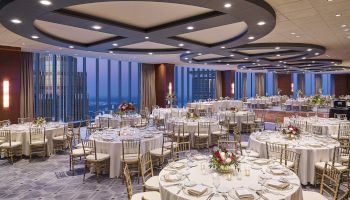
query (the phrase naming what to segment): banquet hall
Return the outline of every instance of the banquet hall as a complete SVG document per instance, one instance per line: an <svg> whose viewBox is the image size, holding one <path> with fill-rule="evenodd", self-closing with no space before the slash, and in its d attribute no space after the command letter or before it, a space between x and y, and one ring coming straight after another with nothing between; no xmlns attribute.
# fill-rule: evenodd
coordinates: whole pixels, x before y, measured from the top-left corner
<svg viewBox="0 0 350 200"><path fill-rule="evenodd" d="M48 200L84 199L101 200L346 200L350 199L350 0L45 0L0 0L0 199L17 200L43 199Z"/></svg>

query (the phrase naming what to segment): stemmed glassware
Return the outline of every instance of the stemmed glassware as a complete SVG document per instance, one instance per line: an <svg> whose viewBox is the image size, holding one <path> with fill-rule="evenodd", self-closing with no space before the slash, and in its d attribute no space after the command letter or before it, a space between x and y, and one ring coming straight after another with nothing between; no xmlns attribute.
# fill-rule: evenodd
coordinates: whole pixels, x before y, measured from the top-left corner
<svg viewBox="0 0 350 200"><path fill-rule="evenodd" d="M219 196L218 191L218 189L221 184L220 178L219 178L217 173L213 173L212 177L213 179L213 184L216 190L215 192L215 196Z"/></svg>

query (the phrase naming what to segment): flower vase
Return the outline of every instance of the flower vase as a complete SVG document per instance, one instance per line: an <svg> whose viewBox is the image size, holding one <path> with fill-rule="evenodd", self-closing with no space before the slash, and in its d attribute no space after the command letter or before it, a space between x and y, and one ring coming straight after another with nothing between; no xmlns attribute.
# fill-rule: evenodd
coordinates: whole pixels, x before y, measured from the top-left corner
<svg viewBox="0 0 350 200"><path fill-rule="evenodd" d="M232 170L231 166L224 165L220 166L217 170L218 172L223 173L231 173L232 171Z"/></svg>

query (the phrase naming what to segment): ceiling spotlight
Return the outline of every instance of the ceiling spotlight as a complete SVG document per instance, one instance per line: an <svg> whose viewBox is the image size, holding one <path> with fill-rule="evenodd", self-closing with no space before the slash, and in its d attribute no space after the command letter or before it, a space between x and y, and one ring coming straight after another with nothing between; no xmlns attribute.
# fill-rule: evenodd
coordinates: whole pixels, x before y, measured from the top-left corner
<svg viewBox="0 0 350 200"><path fill-rule="evenodd" d="M344 29L345 32L349 31L349 29Z"/></svg>
<svg viewBox="0 0 350 200"><path fill-rule="evenodd" d="M234 57L234 54L231 54L230 57Z"/></svg>
<svg viewBox="0 0 350 200"><path fill-rule="evenodd" d="M309 52L313 50L310 48L306 50L309 51Z"/></svg>
<svg viewBox="0 0 350 200"><path fill-rule="evenodd" d="M203 54L201 53L196 54L199 56Z"/></svg>
<svg viewBox="0 0 350 200"><path fill-rule="evenodd" d="M188 60L188 58L186 57L183 59Z"/></svg>
<svg viewBox="0 0 350 200"><path fill-rule="evenodd" d="M102 27L98 25L95 25L90 28L97 30L103 29L102 28Z"/></svg>
<svg viewBox="0 0 350 200"><path fill-rule="evenodd" d="M118 44L116 43L111 44L114 46L118 46Z"/></svg>
<svg viewBox="0 0 350 200"><path fill-rule="evenodd" d="M110 54L113 54L113 51L109 51Z"/></svg>
<svg viewBox="0 0 350 200"><path fill-rule="evenodd" d="M39 36L36 35L32 35L31 38L35 39L39 39Z"/></svg>
<svg viewBox="0 0 350 200"><path fill-rule="evenodd" d="M226 47L225 46L221 46L221 49L225 49Z"/></svg>
<svg viewBox="0 0 350 200"><path fill-rule="evenodd" d="M279 47L275 47L276 50L279 50L281 48Z"/></svg>
<svg viewBox="0 0 350 200"><path fill-rule="evenodd" d="M177 46L183 47L184 45L185 44L181 43Z"/></svg>
<svg viewBox="0 0 350 200"><path fill-rule="evenodd" d="M153 53L151 52L148 53L149 55L153 55Z"/></svg>
<svg viewBox="0 0 350 200"><path fill-rule="evenodd" d="M233 5L231 3L227 3L225 4L224 5L225 8L229 8Z"/></svg>
<svg viewBox="0 0 350 200"><path fill-rule="evenodd" d="M275 55L278 57L280 57L280 54Z"/></svg>
<svg viewBox="0 0 350 200"><path fill-rule="evenodd" d="M297 33L293 32L289 34L295 35Z"/></svg>
<svg viewBox="0 0 350 200"><path fill-rule="evenodd" d="M327 0L328 2L332 2L334 0Z"/></svg>
<svg viewBox="0 0 350 200"><path fill-rule="evenodd" d="M257 25L262 26L266 24L266 22L265 21L261 21L257 23Z"/></svg>
<svg viewBox="0 0 350 200"><path fill-rule="evenodd" d="M301 36L300 35L296 35L295 37L300 38Z"/></svg>
<svg viewBox="0 0 350 200"><path fill-rule="evenodd" d="M71 46L68 47L72 49L75 47L71 45Z"/></svg>
<svg viewBox="0 0 350 200"><path fill-rule="evenodd" d="M193 26L189 26L188 25L187 30L193 30L195 28Z"/></svg>
<svg viewBox="0 0 350 200"><path fill-rule="evenodd" d="M186 51L187 54L192 53L190 51Z"/></svg>
<svg viewBox="0 0 350 200"><path fill-rule="evenodd" d="M39 3L43 5L48 6L52 4L52 2L48 0L40 0Z"/></svg>
<svg viewBox="0 0 350 200"><path fill-rule="evenodd" d="M11 22L15 24L19 24L23 22L22 21L18 19L12 19Z"/></svg>
<svg viewBox="0 0 350 200"><path fill-rule="evenodd" d="M315 61L312 61L312 63L315 63Z"/></svg>
<svg viewBox="0 0 350 200"><path fill-rule="evenodd" d="M229 64L225 64L228 66L229 66Z"/></svg>
<svg viewBox="0 0 350 200"><path fill-rule="evenodd" d="M338 17L342 16L341 13L338 13L334 16Z"/></svg>
<svg viewBox="0 0 350 200"><path fill-rule="evenodd" d="M307 57L302 57L303 60L307 59L305 58Z"/></svg>
<svg viewBox="0 0 350 200"><path fill-rule="evenodd" d="M336 62L331 62L333 64Z"/></svg>
<svg viewBox="0 0 350 200"><path fill-rule="evenodd" d="M248 60L247 56L246 58L243 59Z"/></svg>
<svg viewBox="0 0 350 200"><path fill-rule="evenodd" d="M342 28L344 28L348 25L342 24L344 25L341 25Z"/></svg>
<svg viewBox="0 0 350 200"><path fill-rule="evenodd" d="M318 56L320 53L315 53L314 55Z"/></svg>
<svg viewBox="0 0 350 200"><path fill-rule="evenodd" d="M253 36L248 37L249 40L252 40L256 38Z"/></svg>
<svg viewBox="0 0 350 200"><path fill-rule="evenodd" d="M147 37L146 35L145 39L149 39L148 35Z"/></svg>

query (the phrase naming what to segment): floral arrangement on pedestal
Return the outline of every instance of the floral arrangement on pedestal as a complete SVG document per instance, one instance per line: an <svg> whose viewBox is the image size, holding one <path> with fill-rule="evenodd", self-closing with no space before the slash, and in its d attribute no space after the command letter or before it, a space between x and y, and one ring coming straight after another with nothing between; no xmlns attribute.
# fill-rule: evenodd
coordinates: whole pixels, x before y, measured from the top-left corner
<svg viewBox="0 0 350 200"><path fill-rule="evenodd" d="M176 98L175 94L169 93L167 94L165 99L168 105L170 105L171 108L174 102L175 102Z"/></svg>
<svg viewBox="0 0 350 200"><path fill-rule="evenodd" d="M44 118L43 117L40 117L36 118L34 122L37 127L42 127L46 122Z"/></svg>
<svg viewBox="0 0 350 200"><path fill-rule="evenodd" d="M282 134L287 136L288 139L296 139L300 137L300 129L294 126L290 125L286 128L288 129L282 129Z"/></svg>
<svg viewBox="0 0 350 200"><path fill-rule="evenodd" d="M297 93L298 98L301 98L303 96L303 92L300 88Z"/></svg>
<svg viewBox="0 0 350 200"><path fill-rule="evenodd" d="M125 102L121 103L118 107L118 114L121 115L125 114L127 112L132 112L136 110L134 104L130 102Z"/></svg>
<svg viewBox="0 0 350 200"><path fill-rule="evenodd" d="M189 119L193 119L194 120L200 117L195 113L191 112L187 112L186 114L186 118Z"/></svg>
<svg viewBox="0 0 350 200"><path fill-rule="evenodd" d="M228 173L232 171L232 166L237 167L239 163L236 156L233 152L230 152L225 149L217 147L214 147L212 151L212 155L210 160L209 163L209 167L214 169L222 173Z"/></svg>

